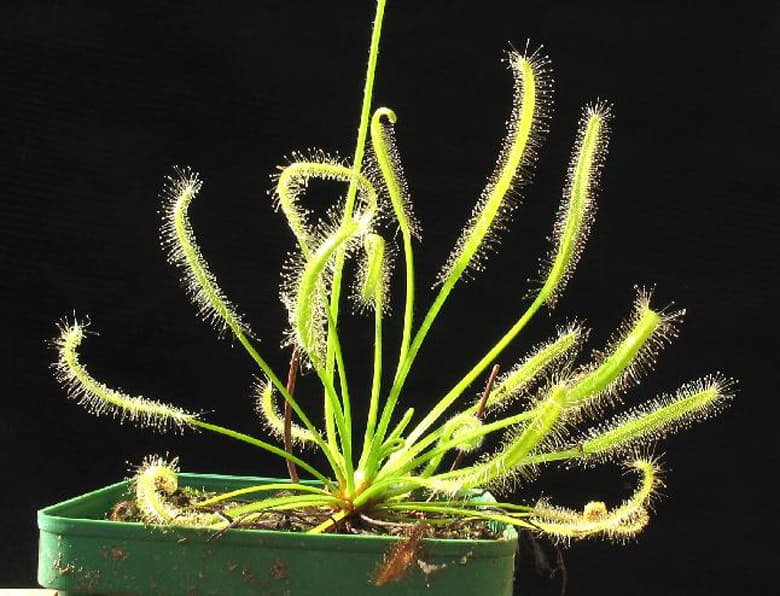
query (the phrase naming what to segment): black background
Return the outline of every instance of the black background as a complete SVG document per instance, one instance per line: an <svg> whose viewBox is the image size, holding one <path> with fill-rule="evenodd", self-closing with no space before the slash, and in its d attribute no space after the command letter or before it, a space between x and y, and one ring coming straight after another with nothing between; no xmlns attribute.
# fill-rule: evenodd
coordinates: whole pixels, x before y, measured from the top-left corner
<svg viewBox="0 0 780 596"><path fill-rule="evenodd" d="M511 80L500 60L507 45L544 44L555 66L555 113L532 184L485 272L456 289L418 361L403 400L419 406L441 394L516 319L526 301L526 279L537 276L537 258L545 253L580 107L598 96L614 102L615 118L596 222L578 270L554 312L540 314L501 359L505 367L564 321L582 317L593 330L588 348L600 346L630 307L636 284L656 287L656 305L675 304L689 308L680 338L662 354L655 371L625 399L629 405L718 369L740 380L738 398L722 416L663 442L668 486L648 530L628 546L582 542L565 551L571 594L705 594L764 593L775 549L776 505L771 485L777 470L774 295L777 209L777 5L745 2L718 9L714 3L599 3L390 0L387 12L374 101L398 111L397 133L424 240L418 248L419 317L433 298L429 286L468 215L497 153L510 103ZM280 267L292 237L266 195L268 176L291 150L313 147L352 154L373 4L369 2L116 3L5 0L0 11L0 286L2 290L0 455L3 499L0 586L35 585L35 509L119 479L147 453L171 451L192 471L284 476L284 464L240 444L201 434L163 436L91 416L65 398L48 370L56 321L69 314L89 315L100 336L88 339L83 354L95 374L130 391L213 412L209 419L246 432L261 433L249 394L254 367L241 350L198 321L158 247L158 193L172 164L190 164L207 181L190 214L203 251L227 292L261 339L260 350L279 372L286 368L287 353L277 348L287 318L277 298ZM613 504L630 491L631 478L613 464L586 471L552 471L508 496L522 503L543 493L573 507L602 496ZM368 385L371 320L360 319L343 327L355 387ZM535 578L526 551L521 551L518 590L531 583L542 594L558 592L558 581ZM311 203L328 206L343 188L315 184ZM402 309L396 305L387 345L396 346ZM300 395L316 386L305 378Z"/></svg>

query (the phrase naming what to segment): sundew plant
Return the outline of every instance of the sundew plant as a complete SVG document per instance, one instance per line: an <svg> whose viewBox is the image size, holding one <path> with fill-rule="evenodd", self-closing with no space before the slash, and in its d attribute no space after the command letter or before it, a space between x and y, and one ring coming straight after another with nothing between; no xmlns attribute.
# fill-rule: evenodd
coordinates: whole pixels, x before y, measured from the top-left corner
<svg viewBox="0 0 780 596"><path fill-rule="evenodd" d="M666 435L719 412L732 397L732 381L719 375L706 376L617 415L624 395L652 365L659 352L676 334L683 312L655 308L649 291L639 290L630 312L608 344L583 360L578 353L588 334L582 323L568 324L499 375L500 357L540 309L554 307L578 261L594 217L596 190L607 152L612 109L600 100L583 107L548 252L539 277L543 280L514 323L453 387L437 396L431 387L429 409L421 413L403 406L405 382L434 323L464 275L480 271L517 205L518 190L528 179L550 120L552 93L549 60L538 51L508 51L505 61L514 79L514 93L505 136L496 164L459 238L434 283L435 298L422 317L417 307L414 250L422 230L414 215L395 134L396 113L385 106L372 110L372 94L385 0L377 0L355 155L350 162L319 150L297 154L273 176L272 199L294 235L295 248L284 268L281 298L290 316L284 343L293 352L286 383L257 351L252 330L219 286L198 246L187 212L203 184L195 172L177 167L165 187L162 236L169 261L180 270L186 289L201 317L238 341L261 370L253 391L267 436L259 439L206 421L205 416L161 401L126 394L94 378L78 355L88 325L72 318L60 324L54 372L73 398L93 412L159 428L203 429L248 443L286 460L290 480L194 500L188 507L169 498L178 488L176 463L150 456L135 477L136 499L145 521L156 524L193 525L217 529L255 523L279 511L305 511L311 522L304 530L313 533L335 531L341 522L360 518L384 523L423 519L431 525L461 519L500 522L564 539L598 536L621 540L636 534L648 523L648 512L662 482L660 465L647 448ZM473 500L480 489L500 490L531 478L541 466L558 462L588 465L620 461L637 475L636 491L612 509L595 499L579 510L560 507L545 499L529 505ZM344 286L347 261L358 263L352 297L357 309L374 317L373 380L367 388L350 384L338 325L347 295ZM388 347L382 328L388 312L388 290L394 264L398 264L405 286L400 347ZM347 191L337 205L318 221L305 205L307 186L313 179L342 182ZM318 378L322 391L304 398L294 393L298 366ZM313 420L304 407L314 399L324 399L323 420ZM328 468L317 467L304 458L312 449L321 452ZM367 419L359 423L352 414L355 401L368 406ZM471 399L470 387L486 377L480 399ZM481 449L485 437L499 435L498 448ZM382 372L394 365L391 385L382 386Z"/></svg>

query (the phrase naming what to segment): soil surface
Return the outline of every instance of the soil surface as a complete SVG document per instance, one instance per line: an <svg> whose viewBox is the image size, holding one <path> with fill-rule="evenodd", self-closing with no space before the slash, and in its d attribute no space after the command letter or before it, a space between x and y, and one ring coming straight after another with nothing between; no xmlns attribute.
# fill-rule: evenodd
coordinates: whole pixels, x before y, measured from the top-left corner
<svg viewBox="0 0 780 596"><path fill-rule="evenodd" d="M469 539L483 539L492 540L501 538L501 531L495 531L495 524L480 520L472 520L419 512L404 512L403 517L387 517L386 513L365 512L355 514L338 522L330 532L345 535L406 536L421 533L428 538ZM305 532L329 519L333 512L320 508L307 507L296 510L280 511L268 511L250 520L225 518L230 527L298 532ZM105 514L111 521L144 522L141 512L133 499L116 502L111 510ZM195 503L215 495L185 488L168 497L173 505L184 510L191 509ZM197 512L212 512L222 516L221 511L250 501L233 500L209 507L198 507ZM284 496L291 493L280 491L269 496Z"/></svg>

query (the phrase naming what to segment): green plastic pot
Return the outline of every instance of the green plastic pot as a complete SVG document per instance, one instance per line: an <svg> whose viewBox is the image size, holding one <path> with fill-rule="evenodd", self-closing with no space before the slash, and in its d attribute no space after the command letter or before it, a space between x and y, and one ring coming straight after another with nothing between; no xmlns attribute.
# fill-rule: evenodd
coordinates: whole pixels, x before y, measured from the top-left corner
<svg viewBox="0 0 780 596"><path fill-rule="evenodd" d="M277 531L233 529L216 536L213 531L181 528L160 530L139 524L106 520L105 515L115 503L128 497L128 482L121 482L40 510L37 515L40 532L38 578L40 585L68 594L142 594L231 595L252 594L296 596L306 595L339 596L372 594L395 595L430 594L500 596L512 594L517 533L508 526L499 540L458 540L424 539L420 563L411 567L401 581L378 587L369 582L384 554L397 539L389 537L333 535L312 535ZM283 480L276 479L193 474L180 474L180 484L209 490L224 491Z"/></svg>

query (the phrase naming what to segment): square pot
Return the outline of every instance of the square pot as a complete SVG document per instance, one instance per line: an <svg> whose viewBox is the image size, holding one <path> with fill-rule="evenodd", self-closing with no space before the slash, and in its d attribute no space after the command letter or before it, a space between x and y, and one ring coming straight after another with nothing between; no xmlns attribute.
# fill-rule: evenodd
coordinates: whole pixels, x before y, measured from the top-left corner
<svg viewBox="0 0 780 596"><path fill-rule="evenodd" d="M430 594L510 596L512 592L517 535L513 527L506 527L500 540L423 539L421 561L410 567L401 581L376 588L369 580L385 554L399 538L390 537L326 534L320 535L253 529L231 529L218 535L212 530L185 528L156 528L137 523L109 521L105 516L115 503L128 498L130 488L124 481L45 508L37 512L40 531L38 581L42 586L73 594L101 593L195 595L215 594L232 595L252 594L298 596L314 594L343 596L371 594L394 595ZM180 485L212 491L228 491L265 483L286 481L279 479L192 474L179 474Z"/></svg>

